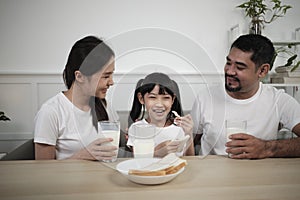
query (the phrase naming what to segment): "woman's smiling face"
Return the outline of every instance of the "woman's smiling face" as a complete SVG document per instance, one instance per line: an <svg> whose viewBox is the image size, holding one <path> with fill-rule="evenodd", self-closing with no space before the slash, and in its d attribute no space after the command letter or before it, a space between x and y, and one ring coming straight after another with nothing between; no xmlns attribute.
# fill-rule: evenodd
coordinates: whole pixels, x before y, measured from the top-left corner
<svg viewBox="0 0 300 200"><path fill-rule="evenodd" d="M171 110L172 105L174 101L174 100L171 95L167 93L163 94L159 94L159 85L155 85L155 86L151 92L144 95L144 98L140 93L138 94L139 100L141 104L145 104L146 109L148 112L148 121L149 123L158 125L163 123L163 125L166 121L168 115Z"/></svg>

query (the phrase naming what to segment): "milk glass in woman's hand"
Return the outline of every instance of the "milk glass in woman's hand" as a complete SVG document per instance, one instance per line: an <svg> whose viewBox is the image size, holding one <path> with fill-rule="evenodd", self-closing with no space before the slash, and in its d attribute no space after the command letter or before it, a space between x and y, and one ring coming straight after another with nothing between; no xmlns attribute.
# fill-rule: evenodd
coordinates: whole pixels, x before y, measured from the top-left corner
<svg viewBox="0 0 300 200"><path fill-rule="evenodd" d="M102 136L106 138L111 138L114 140L111 142L105 143L102 145L109 145L116 146L117 148L116 152L116 156L114 156L112 160L102 160L105 162L113 162L117 160L118 150L119 146L120 134L120 122L118 121L102 121L100 122L99 123L99 131L101 135Z"/></svg>

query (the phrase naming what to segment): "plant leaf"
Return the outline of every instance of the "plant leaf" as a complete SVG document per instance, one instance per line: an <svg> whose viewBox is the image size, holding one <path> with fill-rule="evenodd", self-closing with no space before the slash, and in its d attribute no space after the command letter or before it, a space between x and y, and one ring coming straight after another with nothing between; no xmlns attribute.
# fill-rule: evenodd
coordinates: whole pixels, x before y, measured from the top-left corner
<svg viewBox="0 0 300 200"><path fill-rule="evenodd" d="M300 65L300 61L298 61L294 67L293 65L293 69L292 67L291 72L295 71Z"/></svg>

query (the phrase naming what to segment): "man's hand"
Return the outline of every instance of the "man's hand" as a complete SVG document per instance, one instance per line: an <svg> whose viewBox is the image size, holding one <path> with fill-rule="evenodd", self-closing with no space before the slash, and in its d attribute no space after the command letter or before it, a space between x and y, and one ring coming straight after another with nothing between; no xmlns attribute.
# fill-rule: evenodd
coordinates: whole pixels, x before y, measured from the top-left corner
<svg viewBox="0 0 300 200"><path fill-rule="evenodd" d="M238 159L260 159L270 157L272 156L272 153L270 149L270 146L267 141L262 140L255 137L251 135L242 133L237 133L239 134L233 134L228 138L232 141L228 141L225 146L227 147L226 152L229 153L231 158Z"/></svg>

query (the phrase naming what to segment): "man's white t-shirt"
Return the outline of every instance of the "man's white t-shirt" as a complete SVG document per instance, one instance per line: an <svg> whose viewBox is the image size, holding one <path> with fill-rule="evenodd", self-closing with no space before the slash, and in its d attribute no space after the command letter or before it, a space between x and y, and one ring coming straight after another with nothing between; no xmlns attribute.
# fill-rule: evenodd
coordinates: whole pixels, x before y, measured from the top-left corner
<svg viewBox="0 0 300 200"><path fill-rule="evenodd" d="M247 120L247 133L264 140L276 140L277 136L279 123L282 123L284 127L290 130L300 122L300 104L292 97L282 91L271 86L260 83L259 89L254 96L248 99L242 100L235 99L228 95L225 90L224 85L214 85L206 88L200 91L193 105L191 113L194 123L194 133L203 134L201 140L201 150L200 154L204 155L211 154L226 155L225 148L226 139L225 126L225 120Z"/></svg>
<svg viewBox="0 0 300 200"><path fill-rule="evenodd" d="M40 143L54 145L56 149L56 159L65 159L71 156L76 152L85 147L93 141L99 137L96 129L93 125L91 111L87 112L82 111L72 104L66 96L61 92L50 99L43 104L41 108L38 112L35 118L34 143Z"/></svg>

